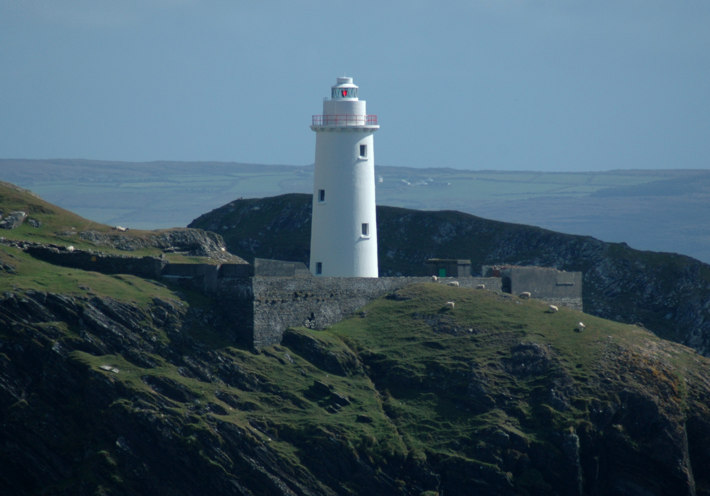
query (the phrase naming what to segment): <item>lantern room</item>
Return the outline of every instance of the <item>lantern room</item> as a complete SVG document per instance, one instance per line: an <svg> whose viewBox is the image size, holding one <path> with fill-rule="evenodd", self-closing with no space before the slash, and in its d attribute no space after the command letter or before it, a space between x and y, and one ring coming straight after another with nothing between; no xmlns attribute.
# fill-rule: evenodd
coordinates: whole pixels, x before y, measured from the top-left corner
<svg viewBox="0 0 710 496"><path fill-rule="evenodd" d="M357 100L358 92L358 86L354 85L352 77L338 77L336 83L331 90L331 97L333 100L352 99Z"/></svg>

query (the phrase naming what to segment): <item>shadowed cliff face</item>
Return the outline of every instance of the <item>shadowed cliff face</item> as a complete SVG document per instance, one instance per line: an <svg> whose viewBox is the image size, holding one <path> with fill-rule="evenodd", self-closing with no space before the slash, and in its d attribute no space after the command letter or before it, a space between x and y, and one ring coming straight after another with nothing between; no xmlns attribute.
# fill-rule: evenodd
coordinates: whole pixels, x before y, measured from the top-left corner
<svg viewBox="0 0 710 496"><path fill-rule="evenodd" d="M389 207L377 207L380 275L425 275L424 260L437 257L471 259L474 268L486 264L507 263L511 264L549 266L564 270L584 272L584 308L588 313L629 323L640 323L660 336L691 346L703 354L710 354L710 266L685 256L634 250L623 244L607 243L588 237L561 234L534 227L492 221L454 211L429 212ZM309 262L311 196L294 194L269 198L234 201L196 219L189 226L215 231L223 236L230 251L248 260L259 257Z"/></svg>
<svg viewBox="0 0 710 496"><path fill-rule="evenodd" d="M74 296L38 291L6 293L0 300L0 487L9 494L237 494L329 495L336 494L560 494L619 495L710 494L707 474L710 385L705 377L708 361L682 346L663 341L638 328L609 322L566 309L550 315L543 303L479 291L428 284L405 288L366 307L361 314L327 331L290 330L281 345L255 353L234 346L234 336L224 335L219 306L200 298L162 297L140 304L93 296ZM583 318L589 330L575 334L573 324ZM442 304L455 299L455 310Z"/></svg>
<svg viewBox="0 0 710 496"><path fill-rule="evenodd" d="M155 299L149 306L139 307L110 299L70 297L34 291L22 294L7 294L0 301L0 326L3 330L0 345L0 408L3 422L0 479L0 486L10 494L295 494L288 487L293 486L298 494L312 494L306 487L318 487L318 483L267 447L252 427L219 420L231 403L239 406L238 396L228 393L225 379L234 387L251 388L258 379L247 374L241 375L236 364L223 365L227 357L190 338L189 326L215 328L214 311L206 307L190 309L184 302ZM215 388L211 401L205 401L199 383ZM230 336L218 336L226 344Z"/></svg>
<svg viewBox="0 0 710 496"><path fill-rule="evenodd" d="M553 314L543 302L430 282L397 290L357 311L357 315L325 330L291 329L281 344L255 352L241 347L240 314L225 294L213 297L128 274L104 274L40 261L19 246L38 234L53 242L74 242L77 233L102 228L94 226L59 235L82 220L66 214L55 219L46 207L41 228L23 225L9 232L15 241L0 244L0 486L8 494L134 495L253 494L314 495L350 494L449 495L470 494L709 495L710 383L707 378L708 360L686 347L660 339L640 327L617 323L564 308ZM487 248L483 241L470 245L473 233L490 243L491 256L550 257L554 240L561 260L574 256L603 257L593 268L630 274L640 271L659 275L686 270L685 259L649 254L642 259L621 246L474 219L469 224L450 211L434 214L385 209L380 218L401 248L389 258L402 261L445 246ZM277 201L255 232L285 229L298 221L293 208ZM653 298L666 287L659 281L648 295L640 290L626 299ZM262 211L260 205L251 203L245 213ZM288 242L304 235L297 227ZM587 324L584 332L575 331L580 320Z"/></svg>

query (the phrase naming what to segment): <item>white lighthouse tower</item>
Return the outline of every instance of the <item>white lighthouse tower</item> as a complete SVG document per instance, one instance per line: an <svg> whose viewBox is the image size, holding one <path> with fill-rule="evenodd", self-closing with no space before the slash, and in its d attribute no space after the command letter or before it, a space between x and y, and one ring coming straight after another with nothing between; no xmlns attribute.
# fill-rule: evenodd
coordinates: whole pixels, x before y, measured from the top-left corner
<svg viewBox="0 0 710 496"><path fill-rule="evenodd" d="M351 77L339 77L331 92L331 97L323 101L323 115L314 115L311 129L316 132L316 142L310 261L310 271L317 276L354 277L378 277L377 239L373 135L379 127L376 116L367 114L365 101L358 99L358 88Z"/></svg>

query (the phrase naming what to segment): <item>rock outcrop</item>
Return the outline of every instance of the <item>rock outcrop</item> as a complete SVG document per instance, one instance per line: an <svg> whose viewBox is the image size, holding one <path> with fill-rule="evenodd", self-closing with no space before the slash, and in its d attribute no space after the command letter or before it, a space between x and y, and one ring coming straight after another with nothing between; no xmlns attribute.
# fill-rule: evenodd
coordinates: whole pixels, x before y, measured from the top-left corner
<svg viewBox="0 0 710 496"><path fill-rule="evenodd" d="M24 222L27 217L26 213L22 211L15 211L5 215L0 215L0 228L5 229L14 229L20 226Z"/></svg>
<svg viewBox="0 0 710 496"><path fill-rule="evenodd" d="M142 231L138 234L118 232L82 231L78 235L82 240L90 242L98 247L104 246L126 251L135 251L147 248L157 248L167 253L179 253L190 256L210 257L218 260L231 258L226 253L226 246L221 236L217 234L199 229L170 229L157 231Z"/></svg>

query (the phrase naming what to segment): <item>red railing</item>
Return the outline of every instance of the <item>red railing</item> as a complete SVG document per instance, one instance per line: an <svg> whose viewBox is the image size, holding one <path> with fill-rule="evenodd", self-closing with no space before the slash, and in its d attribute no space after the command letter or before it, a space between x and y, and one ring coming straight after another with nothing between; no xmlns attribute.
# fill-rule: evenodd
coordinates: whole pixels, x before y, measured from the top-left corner
<svg viewBox="0 0 710 496"><path fill-rule="evenodd" d="M364 126L377 125L378 121L377 115L338 114L334 115L313 115L312 120L312 126Z"/></svg>

